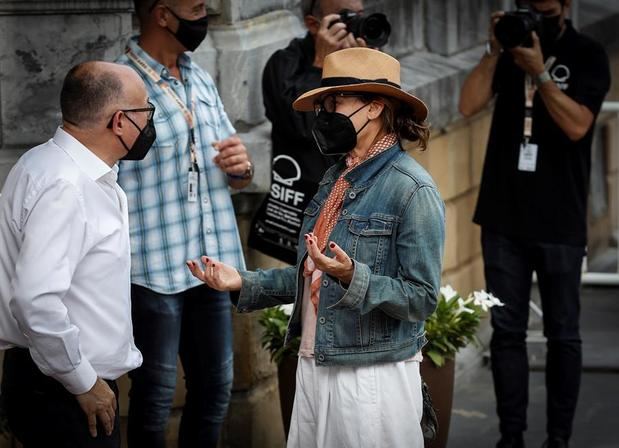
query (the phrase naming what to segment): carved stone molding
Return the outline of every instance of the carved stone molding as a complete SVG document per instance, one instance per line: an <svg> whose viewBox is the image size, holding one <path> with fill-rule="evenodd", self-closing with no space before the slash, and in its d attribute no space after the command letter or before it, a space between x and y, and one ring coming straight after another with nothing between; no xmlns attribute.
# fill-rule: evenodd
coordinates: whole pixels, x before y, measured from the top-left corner
<svg viewBox="0 0 619 448"><path fill-rule="evenodd" d="M132 0L57 0L53 1L29 0L0 0L0 15L34 15L57 14L65 14L70 13L74 14L85 13L91 13L100 11L108 13L117 11L126 12L133 9L133 4Z"/></svg>

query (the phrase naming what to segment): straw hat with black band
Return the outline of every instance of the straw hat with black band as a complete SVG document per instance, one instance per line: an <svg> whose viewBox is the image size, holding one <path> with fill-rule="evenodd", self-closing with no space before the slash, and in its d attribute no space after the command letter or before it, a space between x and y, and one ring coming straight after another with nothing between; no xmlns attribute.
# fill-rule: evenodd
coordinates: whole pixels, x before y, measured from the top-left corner
<svg viewBox="0 0 619 448"><path fill-rule="evenodd" d="M327 94L344 91L353 92L366 92L395 99L410 106L414 113L416 121L421 122L427 118L428 112L427 106L418 98L401 89L400 78L400 64L395 58L377 50L357 47L334 52L325 57L322 74L321 87L306 92L294 101L293 108L299 111L313 111L315 103Z"/></svg>

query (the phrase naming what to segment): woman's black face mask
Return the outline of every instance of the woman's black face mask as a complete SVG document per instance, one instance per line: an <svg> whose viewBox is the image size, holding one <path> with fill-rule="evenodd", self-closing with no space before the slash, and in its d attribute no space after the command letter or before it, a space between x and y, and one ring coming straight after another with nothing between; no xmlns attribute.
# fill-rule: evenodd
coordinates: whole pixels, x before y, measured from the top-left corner
<svg viewBox="0 0 619 448"><path fill-rule="evenodd" d="M350 118L362 109L370 104L369 102L360 107L348 116L334 111L328 111L322 108L318 111L312 128L312 134L319 150L324 155L338 155L347 153L356 147L357 141L357 135L370 122L369 118L366 122L357 132Z"/></svg>

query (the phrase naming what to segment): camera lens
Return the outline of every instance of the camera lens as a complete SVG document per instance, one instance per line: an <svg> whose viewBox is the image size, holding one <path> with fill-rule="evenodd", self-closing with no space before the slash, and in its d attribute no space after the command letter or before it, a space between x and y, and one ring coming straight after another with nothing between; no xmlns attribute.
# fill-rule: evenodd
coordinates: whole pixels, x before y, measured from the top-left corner
<svg viewBox="0 0 619 448"><path fill-rule="evenodd" d="M506 15L498 21L495 27L495 36L504 48L509 49L519 46L527 38L527 31L525 27L525 24L521 17L509 15Z"/></svg>
<svg viewBox="0 0 619 448"><path fill-rule="evenodd" d="M391 32L391 27L385 15L380 13L376 13L370 15L361 22L359 32L360 36L365 40L368 46L373 47L383 47L387 42Z"/></svg>
<svg viewBox="0 0 619 448"><path fill-rule="evenodd" d="M368 46L378 48L384 46L388 41L391 31L391 26L384 14L379 13L375 13L368 16L363 16L349 10L344 9L339 12L341 21L346 24L347 30L352 33L355 37L359 37L363 38Z"/></svg>
<svg viewBox="0 0 619 448"><path fill-rule="evenodd" d="M532 46L531 32L538 28L539 17L527 10L521 11L508 12L498 21L495 27L495 36L504 48L509 49L519 46Z"/></svg>

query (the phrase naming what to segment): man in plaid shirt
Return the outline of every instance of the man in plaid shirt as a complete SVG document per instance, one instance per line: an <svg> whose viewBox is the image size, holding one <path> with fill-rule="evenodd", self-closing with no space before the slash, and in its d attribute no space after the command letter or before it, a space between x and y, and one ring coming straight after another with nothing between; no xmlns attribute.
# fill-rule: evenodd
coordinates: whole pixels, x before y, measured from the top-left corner
<svg viewBox="0 0 619 448"><path fill-rule="evenodd" d="M193 51L205 37L207 30L207 14L204 0L136 0L135 4L142 34L129 40L126 52L118 61L135 69L145 82L150 98L157 111L154 117L157 138L148 156L140 163L121 162L118 180L128 196L132 258L132 312L135 340L144 357L143 366L132 373L128 429L129 446L164 447L165 432L176 385L176 360L179 353L185 373L187 396L180 427L179 446L216 447L220 427L227 410L232 384L232 333L229 296L210 289L194 278L184 263L205 254L243 269L244 260L229 188L241 189L250 183L253 171L246 149L229 121L211 77L191 60L186 51Z"/></svg>

